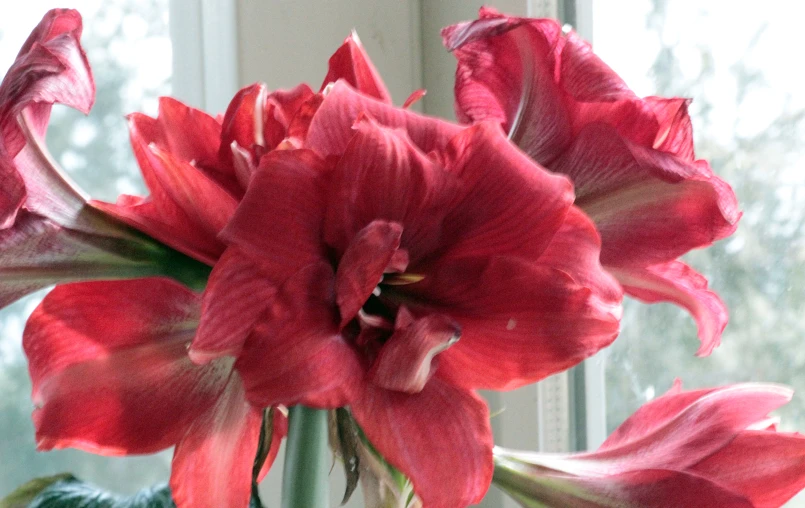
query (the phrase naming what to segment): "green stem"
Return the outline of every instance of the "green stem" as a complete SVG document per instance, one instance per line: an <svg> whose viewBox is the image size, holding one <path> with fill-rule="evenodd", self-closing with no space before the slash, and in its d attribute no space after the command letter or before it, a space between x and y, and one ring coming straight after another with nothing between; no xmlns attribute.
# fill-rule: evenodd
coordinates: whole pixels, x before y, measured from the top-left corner
<svg viewBox="0 0 805 508"><path fill-rule="evenodd" d="M324 508L328 507L329 487L328 480L330 456L328 448L328 419L326 410L317 410L301 406L293 406L290 410L282 488L282 508Z"/></svg>

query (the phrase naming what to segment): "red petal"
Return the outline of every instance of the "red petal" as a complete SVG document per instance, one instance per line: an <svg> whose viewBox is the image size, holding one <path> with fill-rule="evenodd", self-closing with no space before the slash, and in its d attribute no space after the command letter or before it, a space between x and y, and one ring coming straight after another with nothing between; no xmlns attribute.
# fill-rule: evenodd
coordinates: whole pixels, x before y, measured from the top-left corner
<svg viewBox="0 0 805 508"><path fill-rule="evenodd" d="M554 51L561 38L561 29L557 22L550 20L530 20L522 18L490 17L445 28L442 32L444 44L458 59L455 88L457 117L463 122L495 121L502 124L510 139L539 163L547 164L557 157L571 140L571 120L563 103L561 93L555 79L556 63Z"/></svg>
<svg viewBox="0 0 805 508"><path fill-rule="evenodd" d="M697 356L708 356L720 342L721 335L728 321L728 310L718 295L707 288L707 280L701 275L685 264L679 261L672 261L667 263L640 268L609 268L610 272L619 280L627 294L647 303L654 303L662 301L671 302L684 308L695 318L698 328L698 333L701 344L697 352Z"/></svg>
<svg viewBox="0 0 805 508"><path fill-rule="evenodd" d="M381 280L384 272L399 248L403 228L399 223L375 220L365 227L354 237L339 261L335 283L336 301L340 311L342 328L355 317Z"/></svg>
<svg viewBox="0 0 805 508"><path fill-rule="evenodd" d="M669 154L640 146L623 139L610 127L598 123L585 128L568 151L552 164L551 169L570 176L575 185L577 196L576 204L594 220L603 240L602 263L608 266L641 266L672 260L694 248L703 247L732 233L740 216L735 196L730 187L711 172L705 163L689 164Z"/></svg>
<svg viewBox="0 0 805 508"><path fill-rule="evenodd" d="M194 334L200 309L199 297L179 284L165 279L140 279L135 281L81 283L56 287L43 301L29 319L23 339L33 386L33 401L37 408L33 415L39 449L74 447L108 455L151 453L176 444L184 434L187 426L213 403L229 378L231 362L226 361L199 368L187 358L186 347Z"/></svg>
<svg viewBox="0 0 805 508"><path fill-rule="evenodd" d="M437 379L431 379L421 392L412 395L385 390L368 384L362 397L351 406L353 414L374 448L393 466L405 474L412 482L416 493L427 507L444 508L468 505L479 502L488 489L493 472L492 453L493 439L489 422L489 413L485 403L477 394L454 387Z"/></svg>
<svg viewBox="0 0 805 508"><path fill-rule="evenodd" d="M449 247L449 255L457 257L480 257L512 254L535 260L541 255L562 223L573 201L572 185L565 177L545 171L507 141L495 124L482 123L466 129L449 143L444 168L461 182L462 192L451 205L452 209L445 222L443 238L457 242Z"/></svg>
<svg viewBox="0 0 805 508"><path fill-rule="evenodd" d="M457 189L457 180L417 150L403 132L382 127L371 121L361 121L357 127L357 132L336 166L330 186L324 240L339 253L343 253L359 231L376 219L398 222L402 227L402 244L409 252L411 262L429 254L441 244L442 221L449 208L449 201Z"/></svg>
<svg viewBox="0 0 805 508"><path fill-rule="evenodd" d="M188 162L194 161L195 166L210 167L217 164L219 146L222 128L216 119L204 112L190 107L175 99L168 97L161 97L159 101L159 112L158 121L164 133L166 140L166 146L159 147L181 161Z"/></svg>
<svg viewBox="0 0 805 508"><path fill-rule="evenodd" d="M354 90L342 80L336 82L326 94L324 100L312 120L307 136L305 147L312 149L323 157L330 155L342 155L354 133L352 126L363 112L381 125L404 129L414 144L424 153L444 148L452 137L460 131L460 126L435 118L424 116L411 111L393 107L368 97Z"/></svg>
<svg viewBox="0 0 805 508"><path fill-rule="evenodd" d="M329 59L328 73L324 79L321 89L325 88L330 83L343 79L361 93L391 105L391 97L379 74L366 53L356 33L354 31L344 41L342 45Z"/></svg>
<svg viewBox="0 0 805 508"><path fill-rule="evenodd" d="M234 246L225 251L213 270L204 293L201 321L196 335L188 352L191 359L197 363L205 363L222 356L238 356L247 338L255 324L271 303L276 294L277 290L261 272L253 262Z"/></svg>
<svg viewBox="0 0 805 508"><path fill-rule="evenodd" d="M170 484L173 498L178 508L191 508L247 507L251 498L252 470L262 423L262 410L253 407L245 400L245 394L240 378L233 372L224 390L211 406L194 420L175 449Z"/></svg>
<svg viewBox="0 0 805 508"><path fill-rule="evenodd" d="M653 145L655 149L670 153L684 160L692 162L695 158L694 153L691 118L688 113L688 107L691 101L690 99L675 98L669 99L657 97L648 97L643 100L653 109L659 124L659 131Z"/></svg>
<svg viewBox="0 0 805 508"><path fill-rule="evenodd" d="M435 356L454 344L460 337L460 327L451 319L445 315L431 314L399 327L399 317L397 329L383 345L369 373L369 377L376 385L389 390L410 393L418 393L423 389L433 373L432 364Z"/></svg>
<svg viewBox="0 0 805 508"><path fill-rule="evenodd" d="M402 108L407 109L424 97L426 94L426 89L418 89L411 93L408 97L403 104Z"/></svg>
<svg viewBox="0 0 805 508"><path fill-rule="evenodd" d="M644 469L666 469L680 471L695 465L725 447L750 425L765 419L769 412L778 408L790 400L792 392L787 388L771 385L740 384L698 392L699 397L672 416L662 408L664 404L671 404L675 409L680 407L675 397L690 398L685 393L663 397L648 410L640 410L627 421L632 428L628 435L622 435L619 445L612 444L594 452L563 456L547 457L540 462L543 466L572 474L591 475L608 475ZM656 424L650 420L656 412L665 423ZM649 429L640 429L640 422L648 420Z"/></svg>
<svg viewBox="0 0 805 508"><path fill-rule="evenodd" d="M805 439L802 435L761 431L744 431L720 451L692 467L692 472L715 481L734 491L744 494L756 508L772 508L781 506L805 487Z"/></svg>
<svg viewBox="0 0 805 508"><path fill-rule="evenodd" d="M280 285L289 277L305 266L325 258L324 247L321 240L321 225L324 215L327 165L311 152L304 150L281 150L272 152L263 157L260 167L251 180L248 190L231 221L220 235L228 244L236 246L255 261L275 285Z"/></svg>
<svg viewBox="0 0 805 508"><path fill-rule="evenodd" d="M618 332L618 308L587 288L579 285L568 275L555 268L508 257L495 257L490 260L480 259L449 259L438 265L420 282L406 286L406 290L428 302L427 309L447 314L460 324L462 331L460 342L439 355L439 367L435 375L463 387L503 390L516 388L569 368L613 341Z"/></svg>
<svg viewBox="0 0 805 508"><path fill-rule="evenodd" d="M350 404L364 375L356 353L339 333L337 314L334 302L332 270L326 262L309 265L287 281L250 336L236 364L244 380L249 399L255 406L264 407L279 404L290 406L300 404L320 408L335 408Z"/></svg>
<svg viewBox="0 0 805 508"><path fill-rule="evenodd" d="M263 109L266 101L267 90L264 84L258 83L242 89L238 92L229 104L222 123L222 133L219 156L225 165L232 166L232 155L231 148L232 142L236 142L247 150L251 150L254 145L265 146L265 141L263 133L264 121L264 113Z"/></svg>

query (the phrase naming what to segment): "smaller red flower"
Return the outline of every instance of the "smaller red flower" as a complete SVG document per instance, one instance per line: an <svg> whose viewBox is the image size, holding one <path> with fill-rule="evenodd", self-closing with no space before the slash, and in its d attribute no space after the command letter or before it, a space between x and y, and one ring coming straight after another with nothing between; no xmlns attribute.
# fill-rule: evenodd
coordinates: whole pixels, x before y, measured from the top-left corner
<svg viewBox="0 0 805 508"><path fill-rule="evenodd" d="M575 185L576 204L593 220L602 238L601 263L618 279L627 294L647 302L670 301L688 310L697 322L701 344L697 354L708 355L718 344L727 320L727 310L717 295L707 289L707 280L676 258L693 249L704 247L735 232L740 215L732 188L714 174L706 161L694 158L691 122L687 111L688 99L638 98L615 72L592 52L591 46L572 32L565 35L556 20L509 17L488 8L481 8L479 19L445 28L442 33L445 45L458 59L455 88L457 116L464 124L491 120L501 124L511 140L544 168L569 176Z"/></svg>
<svg viewBox="0 0 805 508"><path fill-rule="evenodd" d="M613 432L596 452L556 455L513 451L496 448L495 483L525 505L612 507L721 506L753 508L772 508L781 506L805 486L805 437L797 433L777 432L775 422L766 415L791 400L792 390L776 385L741 384L712 389L682 391L678 380L668 393L644 405Z"/></svg>

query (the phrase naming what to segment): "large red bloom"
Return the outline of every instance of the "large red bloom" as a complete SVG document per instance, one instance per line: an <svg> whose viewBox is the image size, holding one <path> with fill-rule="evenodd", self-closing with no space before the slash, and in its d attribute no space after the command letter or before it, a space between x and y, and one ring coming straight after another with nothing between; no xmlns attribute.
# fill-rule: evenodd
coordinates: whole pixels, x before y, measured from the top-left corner
<svg viewBox="0 0 805 508"><path fill-rule="evenodd" d="M767 415L790 400L792 391L780 386L751 384L735 385L712 389L682 391L679 382L668 393L644 405L618 428L596 452L554 455L496 449L496 483L519 499L559 506L583 505L592 507L639 506L643 507L688 506L722 506L754 508L772 508L781 506L805 486L805 437L799 434L777 432L775 424Z"/></svg>
<svg viewBox="0 0 805 508"><path fill-rule="evenodd" d="M265 405L255 406L247 402L241 377L233 368L233 359L219 359L201 367L190 362L186 349L195 334L201 312L201 296L181 285L161 278L59 285L35 311L26 328L24 343L34 387L34 419L39 449L73 447L108 455L150 453L176 445L171 480L172 495L178 506L247 506L251 493L252 470ZM168 263L181 281L194 280L200 272L202 286L212 267L226 248L217 235L230 219L261 159L273 150L292 148L303 141L313 114L322 99L306 85L271 93L260 83L240 90L220 120L170 98L161 98L158 118L137 114L128 117L133 150L151 194L147 197L122 196L116 204L85 200L72 186L65 185L81 214L104 218L123 231L138 229L149 236L149 250L141 255L146 262L159 254L154 244L173 254ZM80 17L73 11L52 11L45 19L55 27L72 30L64 40L79 54ZM260 475L266 474L285 431L284 415L276 413L270 454ZM42 192L61 189L50 181L32 180ZM357 46L353 51L358 71L369 65ZM331 74L350 73L350 66L342 62ZM22 218L18 213L12 232L20 236ZM52 179L61 175L54 166L42 174ZM40 245L45 255L51 255L52 244ZM87 277L69 266L78 280ZM193 277L181 277L183 269L192 272ZM52 28L39 29L36 33L52 33ZM19 249L10 257L20 259ZM185 258L164 244L190 257Z"/></svg>
<svg viewBox="0 0 805 508"><path fill-rule="evenodd" d="M230 246L214 269L205 297L205 312L199 332L191 347L191 357L204 362L224 354L238 355L236 369L242 374L249 399L256 405L297 404L327 408L348 405L370 442L389 462L410 477L426 506L461 506L480 500L492 476L492 442L488 410L474 389L511 389L566 369L610 343L617 334L620 290L598 264L599 240L592 223L574 206L569 180L543 171L506 140L498 126L488 123L466 129L391 107L355 92L342 82L329 88L311 123L303 150L275 151L263 158L234 217L220 236ZM222 327L217 314L233 317L227 307L242 310L249 326Z"/></svg>
<svg viewBox="0 0 805 508"><path fill-rule="evenodd" d="M694 157L691 126L686 99L638 98L617 75L592 52L589 45L574 33L564 34L555 20L508 17L483 7L479 19L443 29L444 43L458 58L455 88L457 118L466 123L492 120L501 124L511 140L542 166L571 177L576 188L576 204L592 218L602 238L601 262L621 283L627 294L647 302L670 301L687 309L697 321L701 343L698 354L708 355L718 343L727 319L727 310L717 295L707 289L707 280L676 258L692 249L703 247L732 233L740 216L732 189L712 172L707 162Z"/></svg>

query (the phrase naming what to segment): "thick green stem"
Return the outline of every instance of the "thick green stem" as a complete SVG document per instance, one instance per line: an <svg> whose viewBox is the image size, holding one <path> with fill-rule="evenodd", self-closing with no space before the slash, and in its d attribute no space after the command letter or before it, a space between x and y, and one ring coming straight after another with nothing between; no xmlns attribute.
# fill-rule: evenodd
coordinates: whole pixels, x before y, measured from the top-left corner
<svg viewBox="0 0 805 508"><path fill-rule="evenodd" d="M328 508L328 479L331 457L328 446L328 419L326 410L316 410L301 406L290 407L288 436L286 442L286 450L282 488L282 508Z"/></svg>

